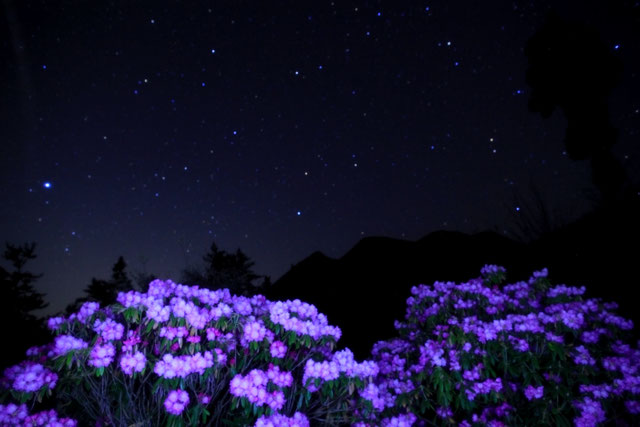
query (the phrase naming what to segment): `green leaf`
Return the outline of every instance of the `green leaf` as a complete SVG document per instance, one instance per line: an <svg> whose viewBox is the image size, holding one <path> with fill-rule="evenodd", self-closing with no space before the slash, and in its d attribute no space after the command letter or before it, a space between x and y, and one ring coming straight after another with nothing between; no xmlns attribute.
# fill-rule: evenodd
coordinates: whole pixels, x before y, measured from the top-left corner
<svg viewBox="0 0 640 427"><path fill-rule="evenodd" d="M296 411L300 410L302 407L303 400L304 398L304 394L300 394L296 407Z"/></svg>

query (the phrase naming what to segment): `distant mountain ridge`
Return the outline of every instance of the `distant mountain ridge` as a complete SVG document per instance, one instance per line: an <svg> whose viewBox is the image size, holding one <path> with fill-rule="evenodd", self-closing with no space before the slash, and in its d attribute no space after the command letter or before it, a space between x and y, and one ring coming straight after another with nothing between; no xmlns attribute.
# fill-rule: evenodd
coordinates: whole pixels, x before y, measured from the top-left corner
<svg viewBox="0 0 640 427"><path fill-rule="evenodd" d="M355 246L339 259L330 258L320 252L315 252L294 266L273 285L267 296L279 300L297 298L316 305L319 311L326 314L331 324L340 326L343 332L340 344L349 347L359 356L368 354L374 342L394 336L393 322L404 318L406 300L410 295L411 287L422 283L431 284L435 281L463 281L478 276L482 266L486 264L498 264L507 267L512 277L522 271L520 259L526 250L526 246L493 232L485 232L469 235L459 232L437 231L415 242L384 237L367 237L360 240ZM362 335L365 330L366 340Z"/></svg>
<svg viewBox="0 0 640 427"><path fill-rule="evenodd" d="M512 283L529 278L532 272L547 267L553 284L565 284L569 286L587 286L586 298L599 297L606 301L616 301L620 306L617 314L634 321L634 333L637 340L640 315L637 304L640 299L640 283L637 268L640 257L640 205L635 201L597 210L528 244L521 243L491 231L469 234L450 231L436 231L415 242L384 237L367 237L362 239L342 257L335 259L316 251L295 265L264 293L271 300L299 299L316 305L319 311L327 315L330 324L339 326L344 332L338 346L351 348L358 357L365 359L376 341L395 337L394 320L403 320L411 287L420 284L432 285L435 281L463 282L478 276L484 264L496 264L507 268L507 282Z"/></svg>

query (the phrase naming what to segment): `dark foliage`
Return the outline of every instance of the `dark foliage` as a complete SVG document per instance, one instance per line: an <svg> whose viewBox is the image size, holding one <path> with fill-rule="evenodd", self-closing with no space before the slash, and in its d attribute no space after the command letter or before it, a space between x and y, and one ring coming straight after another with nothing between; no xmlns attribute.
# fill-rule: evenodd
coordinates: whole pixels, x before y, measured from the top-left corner
<svg viewBox="0 0 640 427"><path fill-rule="evenodd" d="M36 258L35 251L36 243L28 243L18 246L7 243L3 257L12 267L8 270L0 266L0 319L4 327L3 334L5 345L0 355L0 369L19 362L25 357L25 352L30 346L42 344L48 340L49 336L42 319L36 316L31 312L48 307L44 300L44 294L37 292L33 285L41 276L25 270L26 263Z"/></svg>
<svg viewBox="0 0 640 427"><path fill-rule="evenodd" d="M556 108L561 109L567 121L565 144L567 154L574 160L591 160L593 184L600 190L604 203L609 203L624 196L630 192L627 174L610 149L617 142L618 132L611 123L609 118L608 97L620 80L622 72L622 63L603 43L595 29L581 23L566 20L551 12L544 26L530 38L525 47L525 53L529 62L526 80L531 89L529 110L548 118Z"/></svg>
<svg viewBox="0 0 640 427"><path fill-rule="evenodd" d="M185 284L198 286L213 289L229 288L232 293L246 296L255 294L266 287L270 285L270 278L255 274L252 270L254 263L251 259L238 248L235 253L230 253L219 249L215 243L212 243L210 250L203 258L204 264L204 268L187 268L183 270L182 281ZM263 279L262 283L258 283L261 278Z"/></svg>
<svg viewBox="0 0 640 427"><path fill-rule="evenodd" d="M112 268L112 273L111 278L107 280L92 278L90 283L85 290L86 295L77 299L66 308L66 313L69 314L77 311L84 302L91 301L99 302L101 306L105 306L115 303L117 298L118 293L136 289L133 284L126 271L127 264L121 255Z"/></svg>

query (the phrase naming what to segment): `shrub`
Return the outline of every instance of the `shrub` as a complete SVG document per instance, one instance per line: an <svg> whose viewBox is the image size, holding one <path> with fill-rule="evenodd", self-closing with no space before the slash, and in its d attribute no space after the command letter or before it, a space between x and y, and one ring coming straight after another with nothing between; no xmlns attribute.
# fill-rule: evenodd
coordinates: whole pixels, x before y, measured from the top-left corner
<svg viewBox="0 0 640 427"><path fill-rule="evenodd" d="M0 421L24 425L64 424L121 425L262 425L307 425L311 422L331 424L349 423L358 406L367 404L359 394L377 373L377 366L371 362L356 363L349 349L333 352L341 333L339 328L329 325L326 317L313 306L299 301L272 302L259 295L250 298L231 295L227 289L213 291L155 279L145 294L134 291L118 294L118 303L102 308L94 302L83 303L78 312L66 317L49 318L48 325L56 336L51 344L28 350L28 360L5 371L2 384L4 389L0 411ZM31 415L27 413L48 403L56 408Z"/></svg>
<svg viewBox="0 0 640 427"><path fill-rule="evenodd" d="M404 322L395 322L399 337L374 344L371 361L356 362L348 349L333 352L341 333L314 306L297 300L272 302L259 295L250 298L230 295L227 289L214 291L157 280L150 283L147 293L132 291L118 294L118 303L101 309L97 303L86 303L68 318L54 317L47 324L57 337L49 345L29 349L27 360L4 371L0 424L73 426L77 423L100 425L208 425L303 426L313 424L371 426L452 425L561 425L594 426L598 424L638 425L640 382L640 351L624 342L631 336L632 323L614 314L617 304L582 298L585 289L550 285L546 270L535 272L529 281L504 286L505 270L498 266L484 266L480 277L461 284L439 282L412 287Z"/></svg>
<svg viewBox="0 0 640 427"><path fill-rule="evenodd" d="M365 414L370 420L359 424L379 425L381 419L392 417L400 412L423 425L560 425L592 426L607 421L616 425L638 424L640 381L640 350L632 348L622 340L631 336L632 323L614 314L616 303L604 303L599 299L583 300L584 287L550 286L546 270L535 272L529 281L502 286L506 270L496 266L484 266L481 277L460 284L437 282L432 286L421 285L413 288L407 302L405 321L394 324L400 337L376 343L371 353L379 368L379 374L374 383L368 385L367 395L375 410Z"/></svg>

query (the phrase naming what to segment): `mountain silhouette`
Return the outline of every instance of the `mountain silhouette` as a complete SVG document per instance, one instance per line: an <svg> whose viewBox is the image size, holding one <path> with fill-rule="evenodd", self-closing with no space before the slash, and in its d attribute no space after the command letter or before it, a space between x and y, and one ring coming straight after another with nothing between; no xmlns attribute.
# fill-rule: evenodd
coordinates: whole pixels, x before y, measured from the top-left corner
<svg viewBox="0 0 640 427"><path fill-rule="evenodd" d="M472 234L449 231L436 231L417 241L402 240L385 237L365 237L342 257L333 259L317 251L290 268L265 294L271 300L299 299L315 305L319 311L327 315L330 324L339 326L343 333L338 347L349 347L359 359L367 358L374 342L395 337L394 320L403 320L411 287L421 284L431 285L436 281L462 282L478 276L484 264L496 264L507 268L507 281L511 283L528 279L532 272L547 267L553 285L586 286L585 298L596 297L619 303L618 315L633 320L635 325L640 324L640 316L637 309L638 285L636 264L639 259L637 244L640 234L636 219L640 210L637 203L624 203L619 206L609 206L599 209L528 244L515 241L497 233L489 231ZM638 339L637 326L631 333Z"/></svg>
<svg viewBox="0 0 640 427"><path fill-rule="evenodd" d="M483 264L499 264L506 267L511 277L520 276L525 279L530 265L523 269L522 257L526 250L526 246L493 232L484 232L472 235L457 232L436 231L417 241L411 241L382 237L366 237L361 240L341 258L333 259L319 252L315 252L294 266L274 284L266 295L273 300L299 299L316 305L319 311L327 315L330 324L339 326L344 334L338 344L350 348L357 357L364 358L369 354L372 345L379 340L391 338L395 335L394 320L403 320L411 287L420 284L431 284L435 281L462 281L478 276Z"/></svg>

